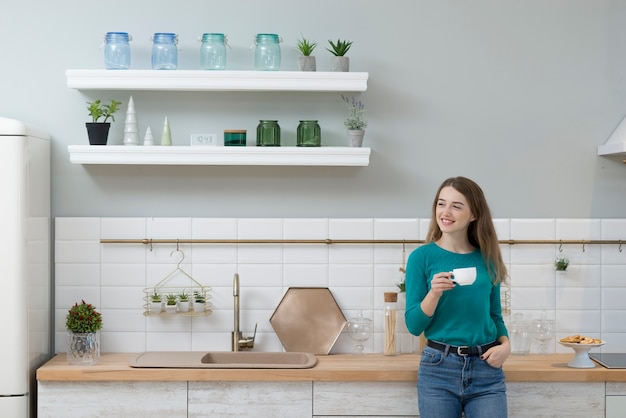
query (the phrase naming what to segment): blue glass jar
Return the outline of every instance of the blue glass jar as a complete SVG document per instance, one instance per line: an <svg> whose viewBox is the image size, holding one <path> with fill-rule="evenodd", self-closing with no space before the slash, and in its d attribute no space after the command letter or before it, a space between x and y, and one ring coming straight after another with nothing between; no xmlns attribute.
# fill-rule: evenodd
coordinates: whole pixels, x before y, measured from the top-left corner
<svg viewBox="0 0 626 418"><path fill-rule="evenodd" d="M255 69L259 71L277 71L280 69L281 59L280 40L278 34L257 34L256 38L255 61Z"/></svg>
<svg viewBox="0 0 626 418"><path fill-rule="evenodd" d="M177 46L178 40L178 35L171 33L155 33L152 38L153 42L152 53L152 69L157 70L174 70L177 68L178 58L178 50Z"/></svg>
<svg viewBox="0 0 626 418"><path fill-rule="evenodd" d="M202 43L200 49L200 67L204 70L224 70L226 67L226 38L224 34L220 33L204 33L202 36Z"/></svg>
<svg viewBox="0 0 626 418"><path fill-rule="evenodd" d="M280 146L280 141L281 131L277 120L260 120L257 127L257 131L256 146Z"/></svg>
<svg viewBox="0 0 626 418"><path fill-rule="evenodd" d="M131 54L129 42L131 38L129 34L125 32L107 32L105 36L104 57L105 69L119 69L124 70L130 68L130 60Z"/></svg>

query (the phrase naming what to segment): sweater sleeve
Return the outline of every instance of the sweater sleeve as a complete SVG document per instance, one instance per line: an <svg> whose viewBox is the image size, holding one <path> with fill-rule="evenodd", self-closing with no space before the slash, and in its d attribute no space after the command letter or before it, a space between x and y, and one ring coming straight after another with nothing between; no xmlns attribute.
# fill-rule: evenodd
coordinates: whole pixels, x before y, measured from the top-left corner
<svg viewBox="0 0 626 418"><path fill-rule="evenodd" d="M421 302L429 291L429 282L428 273L425 268L426 265L423 252L420 247L411 253L407 262L405 283L406 287L406 299L405 322L408 330L414 335L420 335L430 323L433 318L426 315L421 308Z"/></svg>
<svg viewBox="0 0 626 418"><path fill-rule="evenodd" d="M499 284L492 287L490 298L490 314L494 323L496 327L497 333L497 338L504 336L508 337L508 331L502 315L501 302L501 288L500 284Z"/></svg>

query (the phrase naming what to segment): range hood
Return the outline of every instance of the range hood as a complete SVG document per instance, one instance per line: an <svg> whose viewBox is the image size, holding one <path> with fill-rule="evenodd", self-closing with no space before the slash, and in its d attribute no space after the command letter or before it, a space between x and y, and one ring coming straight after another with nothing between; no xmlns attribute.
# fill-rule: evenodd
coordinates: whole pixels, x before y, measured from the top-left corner
<svg viewBox="0 0 626 418"><path fill-rule="evenodd" d="M599 145L597 149L597 155L619 155L626 156L626 116L624 118L609 138L604 145Z"/></svg>

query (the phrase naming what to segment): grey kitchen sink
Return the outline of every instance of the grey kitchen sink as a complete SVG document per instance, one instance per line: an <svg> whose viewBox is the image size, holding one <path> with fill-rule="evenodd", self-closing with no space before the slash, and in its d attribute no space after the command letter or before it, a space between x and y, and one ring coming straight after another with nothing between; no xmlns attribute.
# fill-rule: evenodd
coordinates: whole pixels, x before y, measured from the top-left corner
<svg viewBox="0 0 626 418"><path fill-rule="evenodd" d="M313 353L295 352L231 352L225 351L203 352L199 351L191 352L155 352L143 352L130 360L129 366L137 368L237 368L270 369L302 369L314 367L318 360Z"/></svg>

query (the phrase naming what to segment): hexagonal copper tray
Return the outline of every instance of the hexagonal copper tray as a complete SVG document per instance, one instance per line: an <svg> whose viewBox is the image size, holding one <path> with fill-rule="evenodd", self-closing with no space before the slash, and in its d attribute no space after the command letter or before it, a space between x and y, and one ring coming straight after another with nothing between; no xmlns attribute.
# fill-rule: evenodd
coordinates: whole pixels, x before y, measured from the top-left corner
<svg viewBox="0 0 626 418"><path fill-rule="evenodd" d="M321 355L327 355L340 335L347 322L345 317L328 288L289 288L271 317L270 322L286 351L305 352Z"/></svg>

